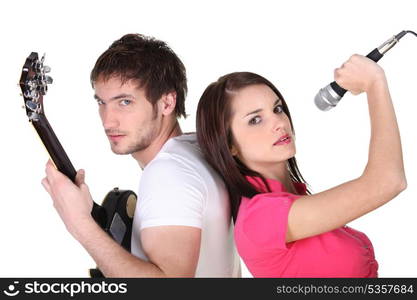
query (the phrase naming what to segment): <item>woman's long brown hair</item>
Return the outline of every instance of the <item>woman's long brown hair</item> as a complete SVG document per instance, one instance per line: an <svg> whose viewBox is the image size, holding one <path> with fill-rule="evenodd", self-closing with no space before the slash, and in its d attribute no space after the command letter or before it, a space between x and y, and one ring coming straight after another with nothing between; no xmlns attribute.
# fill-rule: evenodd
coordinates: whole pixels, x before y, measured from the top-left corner
<svg viewBox="0 0 417 300"><path fill-rule="evenodd" d="M218 172L225 183L229 194L233 220L236 221L238 211L242 197L251 198L262 191L257 190L253 185L248 182L245 176L255 176L261 178L268 190L270 189L264 177L256 171L250 169L246 166L238 159L232 155L230 149L232 145L232 134L230 126L231 111L231 107L230 103L234 93L245 87L252 85L263 84L271 88L274 92L282 101L283 110L288 117L290 122L292 131L294 132L292 120L286 102L276 87L269 81L263 77L257 74L248 72L234 72L221 77L215 82L211 83L206 89L200 98L197 110L196 126L198 142L205 157L209 164ZM295 156L287 160L287 167L290 173L290 177L293 182L306 183L299 170L297 164Z"/></svg>

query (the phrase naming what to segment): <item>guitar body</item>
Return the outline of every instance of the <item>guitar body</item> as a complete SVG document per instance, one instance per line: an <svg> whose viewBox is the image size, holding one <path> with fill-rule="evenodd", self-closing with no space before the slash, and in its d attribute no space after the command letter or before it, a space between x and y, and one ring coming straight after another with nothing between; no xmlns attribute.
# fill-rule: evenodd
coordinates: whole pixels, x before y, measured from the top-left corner
<svg viewBox="0 0 417 300"><path fill-rule="evenodd" d="M131 239L133 218L137 200L136 194L130 190L120 190L115 188L109 192L104 199L101 206L105 211L107 216L112 216L106 219L105 223L102 227L111 237L128 251L130 252L131 248ZM97 269L91 269L89 270L91 278L103 278L104 276L101 271Z"/></svg>
<svg viewBox="0 0 417 300"><path fill-rule="evenodd" d="M75 182L76 171L62 146L49 123L44 113L43 104L43 96L47 93L48 84L52 84L52 78L44 73L49 72L49 67L43 65L44 57L39 60L37 52L32 52L26 60L23 67L19 84L21 88L27 115L48 152L50 157L59 171ZM106 195L101 205L94 202L91 214L94 219L101 228L105 231L120 245L130 252L130 248L133 218L137 199L136 194L132 191L115 188ZM104 277L98 268L90 270L90 277Z"/></svg>

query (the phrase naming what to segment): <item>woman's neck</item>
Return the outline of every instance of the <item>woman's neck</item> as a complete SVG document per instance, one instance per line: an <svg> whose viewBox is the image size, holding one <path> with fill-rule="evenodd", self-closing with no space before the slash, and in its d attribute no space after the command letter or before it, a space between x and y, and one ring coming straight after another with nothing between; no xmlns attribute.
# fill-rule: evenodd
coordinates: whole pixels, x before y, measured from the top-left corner
<svg viewBox="0 0 417 300"><path fill-rule="evenodd" d="M255 170L256 171L261 174L264 178L276 180L280 182L285 188L289 193L297 193L296 189L295 188L291 179L289 171L287 167L287 161L278 164L274 164L272 167Z"/></svg>

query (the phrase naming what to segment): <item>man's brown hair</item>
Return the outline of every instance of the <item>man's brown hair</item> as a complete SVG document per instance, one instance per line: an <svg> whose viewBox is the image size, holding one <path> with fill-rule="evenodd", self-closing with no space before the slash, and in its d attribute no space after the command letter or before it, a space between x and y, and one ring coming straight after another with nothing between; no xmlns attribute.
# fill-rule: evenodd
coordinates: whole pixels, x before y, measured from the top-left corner
<svg viewBox="0 0 417 300"><path fill-rule="evenodd" d="M165 93L176 92L176 104L175 111L176 117L186 117L185 106L185 99L187 91L187 83L185 67L179 58L165 42L139 34L127 34L115 41L114 41L108 49L100 56L91 72L90 80L92 85L98 80L107 80L112 77L119 77L122 83L132 80L137 82L139 88L144 88L147 100L155 106L157 101Z"/></svg>

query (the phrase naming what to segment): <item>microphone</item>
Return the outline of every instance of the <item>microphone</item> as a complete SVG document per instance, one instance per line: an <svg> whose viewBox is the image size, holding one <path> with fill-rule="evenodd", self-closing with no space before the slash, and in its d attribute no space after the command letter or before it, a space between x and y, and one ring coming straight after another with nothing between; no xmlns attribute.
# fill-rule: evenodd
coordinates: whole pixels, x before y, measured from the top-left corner
<svg viewBox="0 0 417 300"><path fill-rule="evenodd" d="M341 87L334 81L322 89L320 89L314 100L315 103L318 108L323 111L328 111L336 106L347 91ZM407 33L411 33L417 36L417 34L411 31L401 31L399 34L395 35L389 39L380 46L369 53L366 57L367 57L377 63L383 56L386 52L390 50L393 46L397 44L402 37Z"/></svg>

